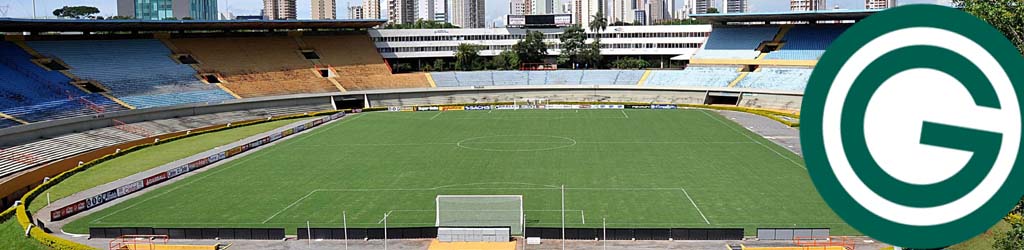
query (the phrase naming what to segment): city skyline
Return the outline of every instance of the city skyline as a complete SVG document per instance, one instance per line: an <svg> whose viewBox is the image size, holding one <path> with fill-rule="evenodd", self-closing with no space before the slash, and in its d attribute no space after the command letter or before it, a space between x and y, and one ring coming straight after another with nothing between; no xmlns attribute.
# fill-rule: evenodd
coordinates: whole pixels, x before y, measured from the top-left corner
<svg viewBox="0 0 1024 250"><path fill-rule="evenodd" d="M116 0L37 0L37 15L41 17L52 16L52 11L63 6L72 6L83 5L94 6L100 9L102 16L110 16L117 15L117 9ZM263 5L263 0L218 0L218 8L220 12L230 12L235 15L259 15ZM790 10L790 0L747 0L750 12L784 12ZM7 17L22 18L32 18L32 2L24 0L0 0L0 6L9 6ZM486 21L491 22L503 19L508 12L509 0L486 0ZM828 0L826 4L829 10L838 4L842 9L864 9L864 0ZM362 0L337 0L336 17L348 17L348 6L362 5ZM296 0L297 15L299 19L311 19L311 0ZM931 3L936 3L936 0L901 0L898 4ZM381 1L382 17L386 17L386 1ZM684 0L675 0L675 6L682 7ZM557 5L568 0L555 1Z"/></svg>

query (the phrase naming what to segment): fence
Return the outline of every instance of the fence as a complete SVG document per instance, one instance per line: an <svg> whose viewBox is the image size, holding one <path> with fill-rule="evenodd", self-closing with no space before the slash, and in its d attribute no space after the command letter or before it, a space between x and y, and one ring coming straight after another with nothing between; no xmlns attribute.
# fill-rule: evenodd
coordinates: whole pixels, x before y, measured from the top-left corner
<svg viewBox="0 0 1024 250"><path fill-rule="evenodd" d="M807 237L828 238L830 234L830 229L826 228L757 228L757 238L760 240L792 240L798 237Z"/></svg>
<svg viewBox="0 0 1024 250"><path fill-rule="evenodd" d="M89 228L90 238L116 238L125 235L166 235L172 239L227 239L250 240L280 240L285 238L285 230L282 228L161 228L139 227L106 227L102 228Z"/></svg>
<svg viewBox="0 0 1024 250"><path fill-rule="evenodd" d="M565 228L565 238L571 240L603 240L606 232L608 240L738 240L742 240L744 232L743 228L675 228L657 229L651 228L623 229L619 228L603 230L599 228ZM417 227L415 228L388 228L387 239L415 239L436 238L439 230L435 227ZM298 228L298 239L324 239L337 240L346 239L344 228L312 228L308 230L304 228ZM384 233L383 228L348 228L348 239L383 239ZM539 237L543 239L562 239L562 228L549 228L527 227L525 231L527 237Z"/></svg>
<svg viewBox="0 0 1024 250"><path fill-rule="evenodd" d="M422 239L437 238L438 230L436 227L415 227L411 228L387 228L387 239ZM310 228L308 231L307 228L298 228L298 239L318 239L341 240L346 239L345 228ZM347 239L384 239L384 228L347 228Z"/></svg>

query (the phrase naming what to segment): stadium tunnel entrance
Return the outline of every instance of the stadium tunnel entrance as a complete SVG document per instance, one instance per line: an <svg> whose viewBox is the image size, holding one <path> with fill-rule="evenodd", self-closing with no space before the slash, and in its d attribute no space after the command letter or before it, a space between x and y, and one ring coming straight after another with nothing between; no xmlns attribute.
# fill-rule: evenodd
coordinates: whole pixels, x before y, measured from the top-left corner
<svg viewBox="0 0 1024 250"><path fill-rule="evenodd" d="M365 108L365 97L361 95L351 95L347 96L336 96L332 98L336 109L360 109Z"/></svg>
<svg viewBox="0 0 1024 250"><path fill-rule="evenodd" d="M709 105L731 105L735 106L739 104L741 94L733 92L708 92L704 104Z"/></svg>

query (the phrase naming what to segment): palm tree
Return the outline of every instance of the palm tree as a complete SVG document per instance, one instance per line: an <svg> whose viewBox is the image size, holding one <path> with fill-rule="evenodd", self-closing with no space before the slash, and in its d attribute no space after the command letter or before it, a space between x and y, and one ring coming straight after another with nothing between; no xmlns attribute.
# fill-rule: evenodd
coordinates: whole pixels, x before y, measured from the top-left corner
<svg viewBox="0 0 1024 250"><path fill-rule="evenodd" d="M602 32L607 29L608 24L607 19L604 15L602 10L598 10L596 14L592 16L592 20L589 24L589 26L590 30L595 32L598 33Z"/></svg>

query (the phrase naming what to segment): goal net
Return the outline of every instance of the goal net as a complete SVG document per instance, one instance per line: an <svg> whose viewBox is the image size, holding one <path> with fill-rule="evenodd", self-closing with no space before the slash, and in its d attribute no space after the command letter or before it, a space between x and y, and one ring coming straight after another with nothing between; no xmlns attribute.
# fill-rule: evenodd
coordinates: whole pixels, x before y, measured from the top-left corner
<svg viewBox="0 0 1024 250"><path fill-rule="evenodd" d="M522 196L518 195L437 195L436 200L436 226L441 227L509 227L513 235L521 235L524 222Z"/></svg>

